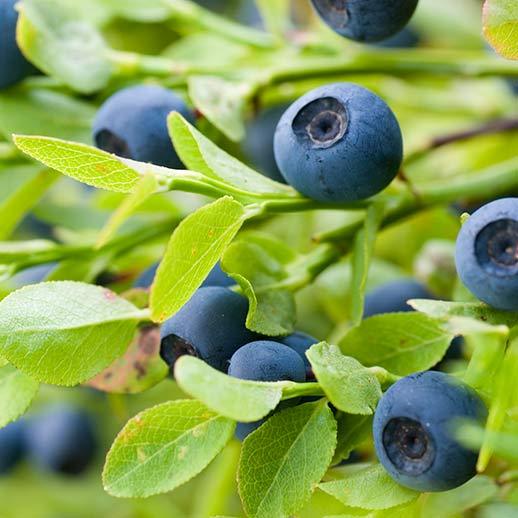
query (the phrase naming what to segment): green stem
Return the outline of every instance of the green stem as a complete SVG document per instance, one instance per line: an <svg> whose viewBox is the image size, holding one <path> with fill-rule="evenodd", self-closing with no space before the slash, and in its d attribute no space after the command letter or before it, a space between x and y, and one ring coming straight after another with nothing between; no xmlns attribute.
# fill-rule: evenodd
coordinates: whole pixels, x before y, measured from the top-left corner
<svg viewBox="0 0 518 518"><path fill-rule="evenodd" d="M193 30L199 30L206 31L223 36L228 39L247 45L266 49L276 47L276 39L270 34L241 25L214 13L197 5L193 2L188 2L184 0L165 0L165 3L169 8L171 12L172 24L181 32L185 32L186 26L189 32Z"/></svg>
<svg viewBox="0 0 518 518"><path fill-rule="evenodd" d="M379 382L383 388L387 388L394 383L401 379L402 377L391 373L383 368L378 366L374 366L367 369L376 376Z"/></svg>
<svg viewBox="0 0 518 518"><path fill-rule="evenodd" d="M325 394L318 382L309 382L305 383L294 383L290 386L283 389L282 400L290 399L303 396L325 396Z"/></svg>

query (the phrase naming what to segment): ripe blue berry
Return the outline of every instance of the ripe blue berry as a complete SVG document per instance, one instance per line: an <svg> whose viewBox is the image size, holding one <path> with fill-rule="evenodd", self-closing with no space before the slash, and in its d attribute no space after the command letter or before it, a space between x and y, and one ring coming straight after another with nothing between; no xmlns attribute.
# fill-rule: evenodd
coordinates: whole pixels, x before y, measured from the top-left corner
<svg viewBox="0 0 518 518"><path fill-rule="evenodd" d="M458 273L466 287L479 299L496 308L504 310L518 310L518 198L504 198L486 204L471 215L458 234L456 245L456 265Z"/></svg>
<svg viewBox="0 0 518 518"><path fill-rule="evenodd" d="M476 474L477 454L462 447L453 437L453 428L457 419L471 419L483 424L486 418L487 412L483 402L471 388L449 375L440 372L428 371L408 376L398 381L385 393L379 403L374 416L373 431L375 446L378 458L393 479L402 485L418 491L445 491L462 485Z"/></svg>
<svg viewBox="0 0 518 518"><path fill-rule="evenodd" d="M14 9L18 0L0 0L0 90L13 85L35 72L33 65L26 60L19 48L16 41L16 26L18 18L18 12Z"/></svg>
<svg viewBox="0 0 518 518"><path fill-rule="evenodd" d="M188 302L174 315L164 323L161 329L161 347L160 354L173 373L175 361L182 355L187 354L198 357L216 369L226 372L230 358L238 348L256 339L257 335L246 328L245 323L248 310L248 302L246 298L224 287L204 287L197 290Z"/></svg>
<svg viewBox="0 0 518 518"><path fill-rule="evenodd" d="M65 475L78 475L84 472L92 462L97 452L97 442L94 425L89 415L82 411L68 406L56 406L39 415L35 416L26 426L26 440L29 458L42 469Z"/></svg>
<svg viewBox="0 0 518 518"><path fill-rule="evenodd" d="M309 380L313 380L314 376L311 365L305 353L313 345L319 343L319 340L303 332L296 332L283 338L279 339L280 343L286 345L295 351L300 355L304 362L306 370L306 378Z"/></svg>
<svg viewBox="0 0 518 518"><path fill-rule="evenodd" d="M403 148L401 131L396 117L384 101L376 95L363 87L350 83L337 83L318 88L307 93L290 106L279 122L274 139L275 156L280 171L289 184L308 197L319 201L338 202L349 202L367 198L383 190L396 177L402 160Z"/></svg>
<svg viewBox="0 0 518 518"><path fill-rule="evenodd" d="M407 304L407 301L411 299L429 299L434 298L424 285L413 279L400 279L392 281L379 286L367 294L365 298L364 309L364 318L380 314L388 313L413 311L412 307Z"/></svg>
<svg viewBox="0 0 518 518"><path fill-rule="evenodd" d="M400 31L408 22L412 16L417 6L418 0L312 0L312 4L319 15L329 27L342 36L359 42L374 42L384 40Z"/></svg>
<svg viewBox="0 0 518 518"><path fill-rule="evenodd" d="M24 422L20 421L17 421L9 424L0 430L0 475L4 475L10 472L21 459L25 453L24 432Z"/></svg>
<svg viewBox="0 0 518 518"><path fill-rule="evenodd" d="M301 382L306 381L306 368L302 359L296 351L285 345L277 342L264 340L250 343L240 348L232 355L228 371L229 375L237 378L258 381L276 381L287 380ZM235 434L237 439L242 441L251 433L264 423L267 418L250 423L238 423ZM291 400L280 404L284 407L295 402Z"/></svg>
<svg viewBox="0 0 518 518"><path fill-rule="evenodd" d="M179 168L184 167L175 151L168 133L167 122L167 117L170 112L177 111L190 121L194 122L194 116L181 98L169 90L158 86L145 86L129 87L119 91L107 99L101 107L96 116L93 127L93 138L97 147L103 150L125 158L172 168Z"/></svg>
<svg viewBox="0 0 518 518"><path fill-rule="evenodd" d="M262 111L248 124L246 136L242 146L245 154L252 164L264 175L274 180L284 183L286 183L278 168L275 160L274 151L274 136L277 125L281 117L288 107L287 105L282 105L269 108Z"/></svg>
<svg viewBox="0 0 518 518"><path fill-rule="evenodd" d="M228 372L229 375L238 378L259 381L274 381L287 380L301 382L306 381L306 370L304 362L298 353L286 345L272 341L263 340L250 343L238 349L231 357Z"/></svg>
<svg viewBox="0 0 518 518"><path fill-rule="evenodd" d="M211 271L202 284L202 287L213 286L229 287L235 285L235 281L222 270L219 261ZM159 263L156 263L143 272L134 282L134 288L142 288L146 289L150 287L153 282Z"/></svg>

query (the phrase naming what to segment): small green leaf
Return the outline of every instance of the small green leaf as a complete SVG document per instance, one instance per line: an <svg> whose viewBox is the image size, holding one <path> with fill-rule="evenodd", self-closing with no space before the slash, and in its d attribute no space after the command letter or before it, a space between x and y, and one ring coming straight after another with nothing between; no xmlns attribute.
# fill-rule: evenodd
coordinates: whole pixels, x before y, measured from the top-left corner
<svg viewBox="0 0 518 518"><path fill-rule="evenodd" d="M87 143L91 142L91 129L92 121L95 115L95 106L60 92L36 88L26 88L22 87L0 92L0 131L6 139L10 139L12 134L30 134L44 136L49 136Z"/></svg>
<svg viewBox="0 0 518 518"><path fill-rule="evenodd" d="M215 145L179 114L174 112L170 114L168 120L169 132L174 143L175 148L183 163L191 169L211 178L217 179L250 193L281 194L298 197L297 193L290 187L274 181L255 171L250 168Z"/></svg>
<svg viewBox="0 0 518 518"><path fill-rule="evenodd" d="M6 241L0 242L0 263L8 263L17 262L21 260L25 260L38 254L45 254L54 252L61 247L54 242L49 240L39 239L34 240L20 241Z"/></svg>
<svg viewBox="0 0 518 518"><path fill-rule="evenodd" d="M0 366L0 401L2 401L2 406L0 412L0 428L15 420L23 414L27 409L38 391L39 384L34 380L15 368L11 364Z"/></svg>
<svg viewBox="0 0 518 518"><path fill-rule="evenodd" d="M193 397L200 400L212 410L219 414L241 422L251 422L259 420L269 414L278 404L282 396L282 387L292 382L278 382L272 383L243 380L226 375L214 369L200 359L185 355L179 358L175 364L174 377L180 388Z"/></svg>
<svg viewBox="0 0 518 518"><path fill-rule="evenodd" d="M351 319L352 325L357 325L361 322L363 315L366 285L378 229L384 212L384 207L380 204L373 204L368 208L363 228L355 235L352 256L352 274L350 290L350 294L352 299L351 306Z"/></svg>
<svg viewBox="0 0 518 518"><path fill-rule="evenodd" d="M333 461L333 465L344 459L347 459L352 451L370 436L372 428L372 416L354 415L344 413L340 413L337 418L338 431L337 438L337 445Z"/></svg>
<svg viewBox="0 0 518 518"><path fill-rule="evenodd" d="M170 491L189 480L205 468L222 449L231 437L235 426L233 422L210 411L201 403L191 400L178 400L164 403L148 409L131 419L117 436L107 456L103 474L104 489L111 495L121 497L145 497Z"/></svg>
<svg viewBox="0 0 518 518"><path fill-rule="evenodd" d="M483 303L461 302L452 302L438 301L426 299L410 300L409 304L418 311L433 317L444 319L455 316L472 318L484 323L495 325L504 325L509 327L513 327L518 324L518 312L513 312L498 310L490 307Z"/></svg>
<svg viewBox="0 0 518 518"><path fill-rule="evenodd" d="M180 309L202 283L211 270L220 258L241 227L246 217L243 206L229 197L224 197L199 209L182 221L175 230L168 244L166 252L156 274L151 293L150 302L153 320L157 322L162 322Z"/></svg>
<svg viewBox="0 0 518 518"><path fill-rule="evenodd" d="M239 83L233 83L215 76L194 76L189 78L188 84L189 88L189 94L195 106L212 124L226 135L230 139L237 142L243 139L245 135L244 114L246 105L246 101L242 94L243 86Z"/></svg>
<svg viewBox="0 0 518 518"><path fill-rule="evenodd" d="M293 332L296 319L295 299L293 293L285 289L275 288L275 284L284 279L287 275L283 264L278 261L276 257L258 244L252 242L239 240L228 247L222 261L223 269L229 273L238 283L249 301L249 310L246 323L247 328L259 333L270 336L282 336Z"/></svg>
<svg viewBox="0 0 518 518"><path fill-rule="evenodd" d="M2 223L0 227L0 240L8 238L27 213L35 206L48 190L60 177L56 173L46 170L40 172L30 179L0 204L0 220Z"/></svg>
<svg viewBox="0 0 518 518"><path fill-rule="evenodd" d="M379 315L365 319L358 327L352 329L341 341L339 345L343 353L356 359L366 366L380 366L397 375L407 375L417 371L429 369L441 360L449 346L454 334L442 328L439 322L423 314L412 312Z"/></svg>
<svg viewBox="0 0 518 518"><path fill-rule="evenodd" d="M448 491L428 494L423 501L420 518L436 518L437 516L446 517L463 515L470 509L474 508L496 496L498 492L498 487L495 481L487 476L476 476L468 482L457 488Z"/></svg>
<svg viewBox="0 0 518 518"><path fill-rule="evenodd" d="M58 78L75 90L82 93L93 93L105 87L112 75L112 65L107 57L107 48L100 33L84 18L78 17L77 13L71 6L57 0L25 0L20 5L20 15L17 27L17 41L24 54L43 71L50 75Z"/></svg>
<svg viewBox="0 0 518 518"><path fill-rule="evenodd" d="M318 487L325 492L333 496L345 505L370 510L379 510L386 509L410 502L418 498L419 493L399 485L391 478L381 465L375 464L365 469L352 474L344 479L321 483Z"/></svg>
<svg viewBox="0 0 518 518"><path fill-rule="evenodd" d="M516 376L518 372L518 338L515 338L511 343L507 349L499 370L495 376L495 389L490 406L486 425L487 437L480 450L476 469L480 472L484 471L488 465L494 449L490 435L501 430L508 411L512 406L518 393L516 386Z"/></svg>
<svg viewBox="0 0 518 518"><path fill-rule="evenodd" d="M156 326L145 326L138 329L132 342L123 356L91 380L87 382L88 386L110 393L116 393L133 394L142 392L152 387L167 377L169 370L167 364L160 358L160 329Z"/></svg>
<svg viewBox="0 0 518 518"><path fill-rule="evenodd" d="M483 31L486 38L495 50L504 57L508 59L518 60L518 32L517 28L518 22L518 5L515 0L485 0L483 8Z"/></svg>
<svg viewBox="0 0 518 518"><path fill-rule="evenodd" d="M158 183L155 176L149 174L142 177L135 186L132 193L126 197L117 209L112 215L104 227L99 234L96 247L101 248L114 236L117 231L134 212L142 204L152 195L158 191Z"/></svg>
<svg viewBox="0 0 518 518"><path fill-rule="evenodd" d="M272 416L257 430L247 437L243 444L242 453L238 470L238 487L246 514L253 518L280 518L293 515L308 501L317 484L325 473L331 460L336 443L336 423L326 401L315 403L309 403L284 410Z"/></svg>
<svg viewBox="0 0 518 518"><path fill-rule="evenodd" d="M359 414L368 415L373 413L382 394L381 387L375 375L353 358L344 356L336 345L328 345L325 341L313 346L305 353L311 364L315 375L325 393L333 405L339 409L350 414Z"/></svg>
<svg viewBox="0 0 518 518"><path fill-rule="evenodd" d="M115 156L93 147L82 144L46 137L14 135L13 139L18 148L31 157L58 171L79 181L96 187L119 192L131 193L141 177L138 173Z"/></svg>
<svg viewBox="0 0 518 518"><path fill-rule="evenodd" d="M145 316L138 309L106 288L68 281L41 283L25 287L12 293L0 302L0 354L23 372L39 381L59 385L74 385L93 377L124 353L132 338L137 324Z"/></svg>

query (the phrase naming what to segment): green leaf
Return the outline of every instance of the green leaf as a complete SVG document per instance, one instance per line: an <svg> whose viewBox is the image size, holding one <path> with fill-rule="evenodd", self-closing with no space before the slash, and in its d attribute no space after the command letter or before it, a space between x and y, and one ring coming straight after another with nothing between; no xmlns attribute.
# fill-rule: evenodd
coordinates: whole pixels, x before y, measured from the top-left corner
<svg viewBox="0 0 518 518"><path fill-rule="evenodd" d="M57 0L24 0L20 7L20 15L17 27L17 41L24 54L39 68L51 76L56 77L75 90L82 93L93 93L105 87L110 79L113 71L107 55L108 50L102 37L95 27L82 17L78 17L77 13L71 6Z"/></svg>
<svg viewBox="0 0 518 518"><path fill-rule="evenodd" d="M495 376L495 380L496 387L490 405L486 426L487 437L480 450L476 469L480 472L484 471L488 465L494 449L490 435L501 430L508 411L513 404L518 393L516 386L516 376L518 372L518 338L515 338L511 343L507 349L499 370Z"/></svg>
<svg viewBox="0 0 518 518"><path fill-rule="evenodd" d="M9 263L16 262L27 259L32 256L33 257L39 254L51 253L59 249L61 247L52 241L43 239L34 239L36 240L18 241L8 241L0 242L0 263Z"/></svg>
<svg viewBox="0 0 518 518"><path fill-rule="evenodd" d="M282 336L293 332L296 319L296 312L295 301L293 293L283 288L275 288L275 285L287 276L284 266L270 253L261 246L252 242L240 240L229 246L222 259L222 267L227 272L237 281L249 301L249 309L246 324L248 328L256 332L270 336Z"/></svg>
<svg viewBox="0 0 518 518"><path fill-rule="evenodd" d="M339 409L350 414L359 414L368 415L373 413L382 394L380 384L375 375L353 358L344 356L336 346L322 342L312 346L306 353L314 373L322 388L333 405Z"/></svg>
<svg viewBox="0 0 518 518"><path fill-rule="evenodd" d="M352 274L350 292L352 298L351 307L351 321L352 325L357 325L361 322L363 315L366 286L377 233L384 212L382 204L372 204L368 209L363 227L355 236L352 254Z"/></svg>
<svg viewBox="0 0 518 518"><path fill-rule="evenodd" d="M160 329L156 326L144 326L137 330L133 340L124 355L103 371L86 383L88 386L110 393L134 394L142 392L152 387L167 377L169 370L167 364L160 358Z"/></svg>
<svg viewBox="0 0 518 518"><path fill-rule="evenodd" d="M277 194L290 195L296 197L300 196L292 188L274 181L255 171L221 149L208 139L178 113L170 113L168 120L169 132L174 143L175 148L183 163L189 168L211 178L220 180L236 187L246 192L260 194Z"/></svg>
<svg viewBox="0 0 518 518"><path fill-rule="evenodd" d="M269 0L256 0L256 3L262 18L268 30L272 33L280 37L283 37L285 33L290 27L290 4L289 0L276 0L274 3Z"/></svg>
<svg viewBox="0 0 518 518"><path fill-rule="evenodd" d="M413 312L380 315L365 319L358 327L352 329L341 341L339 345L343 353L356 359L366 366L380 366L395 374L404 376L417 371L429 369L438 363L443 357L454 335L450 332L442 328L439 322L425 315Z"/></svg>
<svg viewBox="0 0 518 518"><path fill-rule="evenodd" d="M235 426L233 422L212 412L199 402L190 400L178 400L164 403L148 409L131 419L117 436L107 456L103 474L104 489L113 496L124 497L145 497L169 491L188 481L207 466L231 438Z"/></svg>
<svg viewBox="0 0 518 518"><path fill-rule="evenodd" d="M498 492L498 487L495 481L487 476L477 476L459 487L449 491L428 494L423 501L420 518L435 518L438 516L447 517L463 515L467 511L474 508L496 496Z"/></svg>
<svg viewBox="0 0 518 518"><path fill-rule="evenodd" d="M352 474L344 479L319 484L320 489L336 498L346 506L355 507L370 510L379 510L386 509L410 502L418 498L419 493L399 485L391 478L381 465L375 464L365 469Z"/></svg>
<svg viewBox="0 0 518 518"><path fill-rule="evenodd" d="M59 92L35 88L27 88L22 86L5 92L0 92L0 131L6 139L10 139L12 134L30 134L44 136L49 136L87 143L91 142L91 129L92 121L95 115L95 107L85 102Z"/></svg>
<svg viewBox="0 0 518 518"><path fill-rule="evenodd" d="M509 327L513 327L518 324L518 312L513 312L498 310L490 307L485 304L476 302L452 302L438 301L426 299L410 300L409 304L415 309L430 316L443 319L455 316L472 318L488 324L497 325L504 325Z"/></svg>
<svg viewBox="0 0 518 518"><path fill-rule="evenodd" d="M241 422L251 422L259 420L269 414L278 404L281 399L283 386L291 385L293 382L278 382L272 383L243 380L226 375L214 369L200 359L185 355L179 358L175 365L174 376L177 383L182 390L195 398L200 400L209 408L219 414Z"/></svg>
<svg viewBox="0 0 518 518"><path fill-rule="evenodd" d="M344 413L340 413L337 418L338 433L337 434L337 445L333 460L333 464L338 464L342 459L347 459L352 451L370 436L372 428L372 416L354 415Z"/></svg>
<svg viewBox="0 0 518 518"><path fill-rule="evenodd" d="M243 206L229 197L224 197L199 209L182 221L175 230L169 242L163 259L157 271L151 292L150 303L153 320L160 323L179 310L183 306L202 283L222 255L241 227L246 217Z"/></svg>
<svg viewBox="0 0 518 518"><path fill-rule="evenodd" d="M312 492L325 473L331 460L336 443L336 425L331 411L325 401L310 403L287 409L272 416L258 429L247 437L243 444L242 453L238 470L238 488L246 514L253 518L280 518L295 514L310 498Z"/></svg>
<svg viewBox="0 0 518 518"><path fill-rule="evenodd" d="M132 338L138 322L146 316L131 304L107 289L97 286L67 281L41 283L25 287L12 293L0 302L0 354L23 372L39 381L59 385L74 385L93 377L124 353Z"/></svg>
<svg viewBox="0 0 518 518"><path fill-rule="evenodd" d="M142 177L135 186L132 193L124 199L116 211L112 213L109 220L99 234L96 244L96 248L101 248L114 236L117 231L124 223L135 211L139 207L150 197L158 191L158 183L155 176L149 174Z"/></svg>
<svg viewBox="0 0 518 518"><path fill-rule="evenodd" d="M518 4L513 0L486 0L483 9L483 31L486 38L495 50L505 58L510 59L518 60L518 32L517 28L518 22Z"/></svg>
<svg viewBox="0 0 518 518"><path fill-rule="evenodd" d="M14 366L8 364L0 367L0 401L2 401L2 406L0 412L0 428L15 420L23 414L27 409L38 391L39 384L34 380L15 368Z"/></svg>
<svg viewBox="0 0 518 518"><path fill-rule="evenodd" d="M244 121L244 113L246 105L246 101L242 94L243 89L243 85L239 83L233 83L215 76L191 76L188 81L189 95L197 109L217 128L231 140L238 142L244 138L246 131Z"/></svg>
<svg viewBox="0 0 518 518"><path fill-rule="evenodd" d="M2 223L0 227L0 241L8 238L23 218L40 200L48 190L60 177L56 173L46 170L37 174L30 179L0 204L0 220Z"/></svg>
<svg viewBox="0 0 518 518"><path fill-rule="evenodd" d="M96 148L82 144L46 137L14 135L13 139L18 148L31 157L60 172L83 183L96 187L118 192L131 193L140 179L139 173L119 158Z"/></svg>

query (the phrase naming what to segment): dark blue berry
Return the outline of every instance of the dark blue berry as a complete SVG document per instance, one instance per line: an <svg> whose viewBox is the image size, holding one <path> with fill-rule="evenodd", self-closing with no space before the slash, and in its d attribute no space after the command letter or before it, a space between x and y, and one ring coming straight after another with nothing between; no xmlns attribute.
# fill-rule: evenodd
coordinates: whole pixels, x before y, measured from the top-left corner
<svg viewBox="0 0 518 518"><path fill-rule="evenodd" d="M219 262L218 262L211 271L202 284L202 287L212 286L229 287L235 285L235 281L223 271ZM134 286L136 288L142 288L146 289L150 287L154 279L159 263L156 263L143 272L135 281Z"/></svg>
<svg viewBox="0 0 518 518"><path fill-rule="evenodd" d="M288 107L288 105L280 105L263 110L248 124L246 136L242 146L245 154L252 164L257 169L266 176L280 182L286 183L278 168L275 160L274 151L274 136L277 125L281 117Z"/></svg>
<svg viewBox="0 0 518 518"><path fill-rule="evenodd" d="M162 87L145 85L129 87L119 91L107 99L98 112L93 125L93 138L97 147L103 150L125 158L172 168L184 167L175 151L168 132L167 123L167 117L170 112L175 111L180 113L192 123L195 117L181 98L174 93Z"/></svg>
<svg viewBox="0 0 518 518"><path fill-rule="evenodd" d="M303 332L296 332L278 340L283 344L286 345L295 351L300 355L304 362L306 370L306 378L309 380L314 380L314 374L310 363L305 353L313 345L319 343L319 340Z"/></svg>
<svg viewBox="0 0 518 518"><path fill-rule="evenodd" d="M284 114L277 127L274 140L275 157L280 171L289 184L307 197L324 202L349 202L367 198L383 190L394 178L398 172L402 161L403 148L401 131L397 119L384 101L376 95L363 87L349 83L336 83L312 90L292 104Z"/></svg>
<svg viewBox="0 0 518 518"><path fill-rule="evenodd" d="M306 381L306 368L302 359L296 351L285 345L277 342L263 340L250 343L237 350L231 358L228 371L229 375L237 378L258 381L277 381L286 380L300 382ZM266 421L267 417L251 423L238 423L235 434L237 439L242 441ZM296 401L290 400L282 403L279 409L296 403Z"/></svg>
<svg viewBox="0 0 518 518"><path fill-rule="evenodd" d="M314 8L327 25L340 35L353 40L363 42L374 42L386 39L400 31L408 22L412 16L417 6L418 0L311 0Z"/></svg>
<svg viewBox="0 0 518 518"><path fill-rule="evenodd" d="M228 372L229 375L237 378L258 381L276 381L287 380L291 381L302 382L306 380L306 369L303 361L301 357L297 352L283 344L272 341L263 340L250 343L238 349L231 357Z"/></svg>
<svg viewBox="0 0 518 518"><path fill-rule="evenodd" d="M454 428L459 419L475 420L480 424L484 423L487 413L485 405L475 391L455 378L441 372L427 371L408 376L395 383L382 397L375 412L373 427L374 442L378 458L384 467L394 480L402 485L418 491L445 491L462 485L476 474L477 454L462 447L454 437Z"/></svg>
<svg viewBox="0 0 518 518"><path fill-rule="evenodd" d="M197 290L188 302L174 315L163 324L161 330L161 347L160 354L162 358L169 366L172 374L177 358L186 353L200 358L216 369L226 372L228 367L228 362L235 351L245 344L257 339L257 335L246 328L245 324L248 311L248 299L224 287L204 287Z"/></svg>
<svg viewBox="0 0 518 518"><path fill-rule="evenodd" d="M412 48L417 47L420 42L420 38L418 33L414 30L407 26L397 33L392 36L377 43L376 44L377 47L390 48Z"/></svg>
<svg viewBox="0 0 518 518"><path fill-rule="evenodd" d="M25 452L24 433L24 429L25 423L22 421L16 421L0 429L0 475L4 475L10 472L22 458Z"/></svg>
<svg viewBox="0 0 518 518"><path fill-rule="evenodd" d="M0 0L0 89L6 88L19 82L36 71L33 65L27 61L21 52L16 41L16 26L18 18L18 12L14 9L18 0Z"/></svg>
<svg viewBox="0 0 518 518"><path fill-rule="evenodd" d="M456 247L456 265L458 273L466 287L479 299L496 308L504 310L518 310L518 198L504 198L487 204L473 213L462 227L457 238Z"/></svg>
<svg viewBox="0 0 518 518"><path fill-rule="evenodd" d="M425 286L413 279L406 279L406 278L389 282L379 286L367 294L365 298L364 309L364 318L380 314L388 313L413 311L412 307L407 304L407 301L411 299L434 299L433 295L429 292Z"/></svg>
<svg viewBox="0 0 518 518"><path fill-rule="evenodd" d="M97 442L94 424L91 418L87 413L69 406L56 406L39 415L34 416L26 425L26 440L29 458L41 469L65 475L78 475L82 473L90 466L94 459L97 451Z"/></svg>

